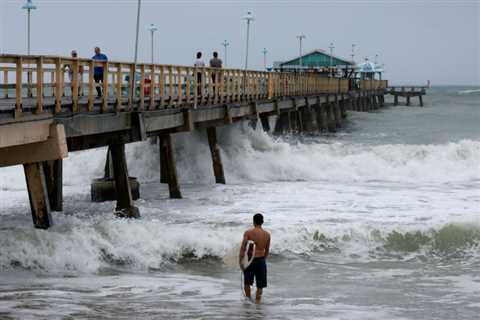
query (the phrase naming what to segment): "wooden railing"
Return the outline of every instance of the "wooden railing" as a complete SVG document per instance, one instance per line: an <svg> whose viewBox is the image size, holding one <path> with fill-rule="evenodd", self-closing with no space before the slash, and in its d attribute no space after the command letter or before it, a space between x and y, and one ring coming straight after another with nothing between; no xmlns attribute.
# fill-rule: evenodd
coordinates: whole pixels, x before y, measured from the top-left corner
<svg viewBox="0 0 480 320"><path fill-rule="evenodd" d="M112 61L98 61L65 57L49 56L0 55L0 102L13 100L11 104L15 106L15 115L20 116L29 103L34 113L42 113L46 105L50 105L54 113L62 112L64 107L68 106L68 112L92 111L97 107L102 113L113 108L115 111L142 110L152 110L182 106L196 106L271 99L290 96L311 95L326 93L348 93L348 80L335 78L326 78L314 73L293 73L267 72L233 69L200 68L173 65L141 64ZM94 80L94 67L103 67L103 83L97 84ZM104 96L100 99L96 97L96 86L100 86Z"/></svg>

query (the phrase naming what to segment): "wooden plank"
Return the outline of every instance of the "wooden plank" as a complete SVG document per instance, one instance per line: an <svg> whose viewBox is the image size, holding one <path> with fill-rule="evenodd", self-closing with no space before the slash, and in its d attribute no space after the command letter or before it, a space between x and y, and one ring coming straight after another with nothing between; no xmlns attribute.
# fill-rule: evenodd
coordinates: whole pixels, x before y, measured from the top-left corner
<svg viewBox="0 0 480 320"><path fill-rule="evenodd" d="M183 68L179 67L176 67L177 73L177 98L178 96L177 102L177 106L182 105L183 101L183 96L182 79L183 77L182 72Z"/></svg>
<svg viewBox="0 0 480 320"><path fill-rule="evenodd" d="M164 71L164 67L162 66L160 66L159 83L159 93L161 101L160 105L162 108L165 104L165 82Z"/></svg>
<svg viewBox="0 0 480 320"><path fill-rule="evenodd" d="M103 72L103 81L102 104L101 111L105 113L108 109L109 86L109 82L108 78L109 72L109 62L105 60L102 64L104 69Z"/></svg>
<svg viewBox="0 0 480 320"><path fill-rule="evenodd" d="M92 59L90 62L89 60L89 65L88 84L88 104L87 108L89 112L93 111L94 101L94 92L95 88L94 79L94 67L95 63Z"/></svg>
<svg viewBox="0 0 480 320"><path fill-rule="evenodd" d="M44 76L43 71L43 56L42 58L41 56L37 58L36 73L37 80L36 89L36 93L37 107L35 111L35 114L41 114L43 111L43 80Z"/></svg>
<svg viewBox="0 0 480 320"><path fill-rule="evenodd" d="M23 65L22 58L18 56L16 63L16 99L15 114L15 118L21 117L22 113L22 71Z"/></svg>
<svg viewBox="0 0 480 320"><path fill-rule="evenodd" d="M168 106L171 107L173 106L173 99L174 87L173 70L173 66L169 66L168 68L168 72L169 90L169 99Z"/></svg>
<svg viewBox="0 0 480 320"><path fill-rule="evenodd" d="M4 73L4 77L3 81L5 86L8 86L8 80L9 82L8 77L9 72L8 70L4 70L3 73ZM5 89L4 94L4 98L8 98L8 89Z"/></svg>
<svg viewBox="0 0 480 320"><path fill-rule="evenodd" d="M140 99L139 103L139 107L138 109L142 111L144 110L145 89L145 66L146 65L142 64L140 66L140 91L139 95Z"/></svg>
<svg viewBox="0 0 480 320"><path fill-rule="evenodd" d="M149 110L154 110L155 108L155 91L156 87L155 82L156 84L155 77L155 65L150 65L150 101Z"/></svg>
<svg viewBox="0 0 480 320"><path fill-rule="evenodd" d="M116 79L116 111L119 112L121 111L122 107L122 64L120 63L117 64Z"/></svg>
<svg viewBox="0 0 480 320"><path fill-rule="evenodd" d="M186 103L188 106L191 102L191 85L192 73L192 69L188 67L185 69L186 75L185 74L186 80L186 84L185 89L186 89L185 93L186 99Z"/></svg>
<svg viewBox="0 0 480 320"><path fill-rule="evenodd" d="M72 84L71 82L72 90L72 112L76 113L77 111L78 113L78 103L79 85L78 81L79 71L79 64L78 59L74 59L72 63Z"/></svg>

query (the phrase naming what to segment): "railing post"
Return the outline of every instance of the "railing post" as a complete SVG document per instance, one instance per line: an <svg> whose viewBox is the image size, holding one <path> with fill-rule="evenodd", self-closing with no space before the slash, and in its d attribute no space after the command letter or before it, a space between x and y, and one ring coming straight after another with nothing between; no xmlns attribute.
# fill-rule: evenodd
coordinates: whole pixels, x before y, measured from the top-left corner
<svg viewBox="0 0 480 320"><path fill-rule="evenodd" d="M155 65L153 64L151 64L150 73L150 102L149 109L151 110L155 109L155 85L156 81L155 80Z"/></svg>
<svg viewBox="0 0 480 320"><path fill-rule="evenodd" d="M16 68L16 104L14 116L16 118L20 117L22 114L22 78L23 64L22 57L17 57Z"/></svg>
<svg viewBox="0 0 480 320"><path fill-rule="evenodd" d="M94 60L90 60L89 65L89 71L88 78L89 76L88 85L88 110L89 112L93 111L94 101L94 90L95 86L94 81L94 70L95 64Z"/></svg>
<svg viewBox="0 0 480 320"><path fill-rule="evenodd" d="M173 103L173 93L174 89L173 82L173 66L170 65L168 68L168 72L169 88L169 99L168 106L171 107L172 107Z"/></svg>
<svg viewBox="0 0 480 320"><path fill-rule="evenodd" d="M183 98L182 79L182 68L180 67L176 67L177 73L177 106L181 105L183 102Z"/></svg>
<svg viewBox="0 0 480 320"><path fill-rule="evenodd" d="M144 110L145 89L145 64L141 64L140 67L140 90L139 95L140 99L139 104L139 110L142 111Z"/></svg>
<svg viewBox="0 0 480 320"><path fill-rule="evenodd" d="M107 61L102 62L103 66L104 64L103 81L103 93L102 106L101 108L102 112L106 112L108 108L109 85L108 77L109 73L109 62Z"/></svg>
<svg viewBox="0 0 480 320"><path fill-rule="evenodd" d="M130 64L129 67L129 77L128 96L128 109L132 111L135 102L134 101L136 82L135 78L136 72L136 64Z"/></svg>
<svg viewBox="0 0 480 320"><path fill-rule="evenodd" d="M116 81L117 81L116 84L116 111L119 112L121 111L122 107L122 64L120 63L117 64Z"/></svg>
<svg viewBox="0 0 480 320"><path fill-rule="evenodd" d="M62 62L60 58L57 58L55 63L56 67L55 86L55 113L57 113L61 112L62 108L63 86L63 77Z"/></svg>
<svg viewBox="0 0 480 320"><path fill-rule="evenodd" d="M4 98L8 98L8 70L4 70L4 83L5 87L4 94Z"/></svg>
<svg viewBox="0 0 480 320"><path fill-rule="evenodd" d="M42 58L41 56L37 58L36 72L37 84L36 82L37 107L35 111L35 114L41 114L43 111L43 77L44 79L43 70L43 56Z"/></svg>
<svg viewBox="0 0 480 320"><path fill-rule="evenodd" d="M186 92L185 91L186 97L186 103L188 106L191 102L191 79L192 75L191 74L191 70L188 66L185 70L186 72Z"/></svg>
<svg viewBox="0 0 480 320"><path fill-rule="evenodd" d="M164 68L161 64L160 68L159 83L159 87L160 103L161 101L160 105L162 108L165 104L165 83L164 72Z"/></svg>
<svg viewBox="0 0 480 320"><path fill-rule="evenodd" d="M78 78L79 72L78 58L74 58L72 62L72 84L71 82L72 90L72 112L78 112L78 92L79 94L78 85Z"/></svg>

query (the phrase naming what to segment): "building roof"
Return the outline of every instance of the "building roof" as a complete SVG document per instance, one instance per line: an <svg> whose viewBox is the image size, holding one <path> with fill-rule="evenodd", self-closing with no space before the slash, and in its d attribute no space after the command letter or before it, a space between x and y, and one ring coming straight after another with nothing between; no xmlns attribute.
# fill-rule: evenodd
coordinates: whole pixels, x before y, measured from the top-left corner
<svg viewBox="0 0 480 320"><path fill-rule="evenodd" d="M343 65L354 65L355 63L334 55L330 55L325 51L321 49L316 49L301 56L302 60L302 66L307 67L330 67L330 57L332 58L331 61L332 66ZM286 61L276 63L278 67L295 66L300 66L300 56L291 59Z"/></svg>

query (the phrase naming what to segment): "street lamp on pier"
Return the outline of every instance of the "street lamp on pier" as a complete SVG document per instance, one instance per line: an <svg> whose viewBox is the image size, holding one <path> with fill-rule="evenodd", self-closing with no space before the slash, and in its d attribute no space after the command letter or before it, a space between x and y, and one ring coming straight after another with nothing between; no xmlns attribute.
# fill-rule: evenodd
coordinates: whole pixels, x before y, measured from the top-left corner
<svg viewBox="0 0 480 320"><path fill-rule="evenodd" d="M150 31L151 35L151 64L154 64L154 34L158 29L159 28L154 25L155 24L151 24L146 28Z"/></svg>
<svg viewBox="0 0 480 320"><path fill-rule="evenodd" d="M297 37L299 40L299 62L301 68L303 66L302 55L302 40L306 38L306 36L302 34L298 35Z"/></svg>
<svg viewBox="0 0 480 320"><path fill-rule="evenodd" d="M27 10L27 54L30 55L30 37L31 31L30 25L31 25L30 21L31 15L31 11L37 9L37 7L33 4L32 0L27 0L23 7L22 8L22 9Z"/></svg>
<svg viewBox="0 0 480 320"><path fill-rule="evenodd" d="M246 71L248 67L248 63L249 45L249 39L250 23L255 20L251 12L249 11L242 19L246 21L247 23L247 29L246 46L245 65L245 69Z"/></svg>
<svg viewBox="0 0 480 320"><path fill-rule="evenodd" d="M224 67L228 66L227 65L227 48L230 44L226 41L228 40L224 40L221 44L224 48Z"/></svg>
<svg viewBox="0 0 480 320"><path fill-rule="evenodd" d="M330 64L329 62L330 67L330 71L332 74L333 58L333 49L335 48L333 44L334 43L330 43L330 47L329 45L330 51Z"/></svg>
<svg viewBox="0 0 480 320"><path fill-rule="evenodd" d="M264 70L266 70L267 66L266 68L267 64L267 54L268 52L266 48L265 47L262 51L264 58Z"/></svg>

